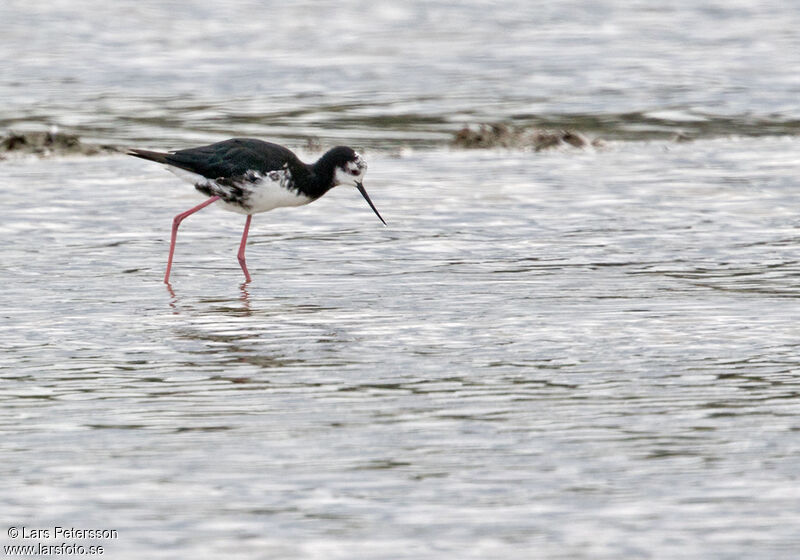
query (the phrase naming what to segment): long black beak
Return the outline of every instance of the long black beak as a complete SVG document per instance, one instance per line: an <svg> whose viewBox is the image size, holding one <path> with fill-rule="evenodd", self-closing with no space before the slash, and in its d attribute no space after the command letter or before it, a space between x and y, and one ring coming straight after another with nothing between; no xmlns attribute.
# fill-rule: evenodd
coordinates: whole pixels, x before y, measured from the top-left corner
<svg viewBox="0 0 800 560"><path fill-rule="evenodd" d="M385 226L387 225L385 221L381 216L368 195L362 183L358 181L355 185L364 198L375 213Z"/></svg>

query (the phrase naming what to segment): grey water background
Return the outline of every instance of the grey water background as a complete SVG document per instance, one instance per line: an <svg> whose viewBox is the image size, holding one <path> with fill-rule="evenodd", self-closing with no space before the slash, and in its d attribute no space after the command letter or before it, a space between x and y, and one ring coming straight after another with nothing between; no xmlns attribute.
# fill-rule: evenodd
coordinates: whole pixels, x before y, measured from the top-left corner
<svg viewBox="0 0 800 560"><path fill-rule="evenodd" d="M113 528L118 539L70 543L105 545L107 558L795 558L800 547L798 324L800 12L797 2L443 2L21 2L0 3L0 128L19 130L62 128L91 141L167 149L241 135L279 140L313 160L306 137L361 147L371 165L365 184L390 226L384 229L355 191L340 188L310 206L255 216L247 257L255 281L244 286L235 255L243 219L211 207L183 222L170 291L162 282L172 215L196 203L190 188L157 166L123 156L14 158L1 162L0 509L5 526ZM601 149L463 151L447 147L451 134L465 123L500 122L571 128L607 140ZM3 528L3 545L36 543L36 539L10 539ZM669 141L679 131L696 138L687 144Z"/></svg>

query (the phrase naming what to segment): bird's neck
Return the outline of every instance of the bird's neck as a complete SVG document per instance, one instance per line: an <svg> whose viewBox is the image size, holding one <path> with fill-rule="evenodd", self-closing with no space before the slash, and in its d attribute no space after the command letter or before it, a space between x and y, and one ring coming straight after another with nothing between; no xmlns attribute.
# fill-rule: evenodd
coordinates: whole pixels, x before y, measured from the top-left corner
<svg viewBox="0 0 800 560"><path fill-rule="evenodd" d="M334 182L335 166L329 157L325 157L329 154L325 154L316 162L307 166L309 173L307 184L308 188L304 184L303 188L309 195L317 198L323 195L334 186Z"/></svg>

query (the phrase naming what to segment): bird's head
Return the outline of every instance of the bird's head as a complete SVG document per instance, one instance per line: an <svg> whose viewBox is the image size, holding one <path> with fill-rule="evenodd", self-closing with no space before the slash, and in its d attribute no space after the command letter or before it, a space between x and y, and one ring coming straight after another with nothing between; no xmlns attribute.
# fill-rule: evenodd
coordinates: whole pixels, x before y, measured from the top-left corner
<svg viewBox="0 0 800 560"><path fill-rule="evenodd" d="M381 221L387 225L375 207L363 186L363 178L367 170L367 164L363 157L352 149L345 146L339 146L328 151L323 158L328 160L332 165L333 169L332 186L346 185L355 186L359 191Z"/></svg>
<svg viewBox="0 0 800 560"><path fill-rule="evenodd" d="M367 169L367 164L361 155L349 147L343 146L339 146L329 151L327 155L332 156L332 162L334 167L333 186L344 185L351 185L355 186L362 182Z"/></svg>

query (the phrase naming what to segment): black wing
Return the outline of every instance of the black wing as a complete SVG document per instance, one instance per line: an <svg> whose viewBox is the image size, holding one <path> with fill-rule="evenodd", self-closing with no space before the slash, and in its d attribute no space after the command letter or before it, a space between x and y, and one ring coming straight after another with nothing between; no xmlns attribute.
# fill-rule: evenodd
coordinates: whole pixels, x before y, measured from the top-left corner
<svg viewBox="0 0 800 560"><path fill-rule="evenodd" d="M262 174L280 169L287 164L292 168L301 162L294 153L279 145L255 139L235 138L205 146L181 150L164 155L164 163L213 179L243 176L249 171L255 171Z"/></svg>

